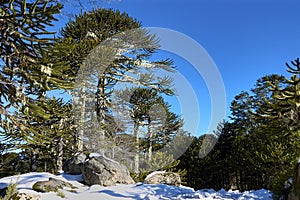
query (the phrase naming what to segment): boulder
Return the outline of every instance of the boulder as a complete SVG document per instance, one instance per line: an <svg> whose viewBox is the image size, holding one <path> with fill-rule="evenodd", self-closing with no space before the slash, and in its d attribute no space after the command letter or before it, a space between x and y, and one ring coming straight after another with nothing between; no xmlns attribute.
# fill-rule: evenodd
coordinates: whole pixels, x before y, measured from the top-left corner
<svg viewBox="0 0 300 200"><path fill-rule="evenodd" d="M293 177L293 179L291 189L288 195L288 200L299 200L300 198L300 163L299 161L295 169L295 171Z"/></svg>
<svg viewBox="0 0 300 200"><path fill-rule="evenodd" d="M63 171L68 174L77 175L81 174L81 168L87 157L84 153L78 153L73 156L73 157L66 160L63 166Z"/></svg>
<svg viewBox="0 0 300 200"><path fill-rule="evenodd" d="M73 188L71 189L77 188L71 184L64 181L53 178L50 177L48 181L39 181L35 183L32 187L32 189L38 192L48 192L52 191L56 192L60 189L63 189L64 187Z"/></svg>
<svg viewBox="0 0 300 200"><path fill-rule="evenodd" d="M157 171L150 174L145 178L144 183L149 184L164 184L178 186L181 184L181 180L180 176L176 173L170 172L161 171Z"/></svg>
<svg viewBox="0 0 300 200"><path fill-rule="evenodd" d="M97 184L103 186L109 186L117 184L133 184L134 180L130 177L130 174L127 168L123 165L115 161L100 155L98 156L92 157L86 160L81 169L83 178L86 184L88 185L92 185Z"/></svg>

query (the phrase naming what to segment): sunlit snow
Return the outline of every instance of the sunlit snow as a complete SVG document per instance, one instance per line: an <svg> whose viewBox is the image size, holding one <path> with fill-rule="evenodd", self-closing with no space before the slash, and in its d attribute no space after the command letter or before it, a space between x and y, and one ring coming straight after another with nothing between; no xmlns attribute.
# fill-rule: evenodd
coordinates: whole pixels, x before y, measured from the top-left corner
<svg viewBox="0 0 300 200"><path fill-rule="evenodd" d="M253 191L242 192L236 191L226 191L224 190L216 191L212 189L205 189L196 191L191 188L183 186L178 187L161 184L156 185L148 184L119 185L107 187L96 185L91 186L91 187L81 184L82 179L81 175L73 175L63 174L55 176L49 173L29 173L18 176L13 176L0 179L0 188L4 188L10 183L14 183L18 181L18 188L19 192L23 192L29 194L38 194L42 200L48 200L63 199L54 192L46 193L40 193L36 192L31 189L34 183L38 181L46 181L50 177L66 181L78 188L73 191L69 191L67 188L60 191L64 193L66 199L78 200L83 199L96 200L101 199L110 200L117 199L156 200L163 199L161 200L174 199L178 200L197 199L209 200L214 199L231 200L235 199L252 200L259 200L257 199L265 200L272 199L272 193L264 189Z"/></svg>

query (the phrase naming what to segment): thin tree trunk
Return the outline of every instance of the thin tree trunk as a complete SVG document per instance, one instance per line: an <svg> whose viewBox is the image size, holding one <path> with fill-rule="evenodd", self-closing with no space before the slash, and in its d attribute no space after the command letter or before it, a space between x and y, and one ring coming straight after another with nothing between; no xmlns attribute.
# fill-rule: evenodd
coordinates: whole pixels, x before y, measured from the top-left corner
<svg viewBox="0 0 300 200"><path fill-rule="evenodd" d="M134 165L134 171L137 175L139 172L139 138L138 134L139 128L139 120L135 120L134 125L134 129L135 145L135 150Z"/></svg>
<svg viewBox="0 0 300 200"><path fill-rule="evenodd" d="M44 172L47 172L47 160L45 160L44 167Z"/></svg>
<svg viewBox="0 0 300 200"><path fill-rule="evenodd" d="M107 144L106 137L106 133L103 127L106 123L105 118L106 120L106 115L107 103L106 105L107 96L105 93L105 79L104 77L100 77L98 80L96 96L96 112L98 123L100 126L98 131L97 132L97 136L99 140L98 146L96 148L98 152L104 155L105 155L106 150L108 145Z"/></svg>
<svg viewBox="0 0 300 200"><path fill-rule="evenodd" d="M97 114L99 121L102 121L105 117L105 88L104 86L105 82L104 78L99 78L97 88L96 98L97 102L97 106L96 111L97 109Z"/></svg>
<svg viewBox="0 0 300 200"><path fill-rule="evenodd" d="M63 171L63 140L61 136L58 141L57 150L57 162L56 160L57 168L57 172L59 172L59 173Z"/></svg>
<svg viewBox="0 0 300 200"><path fill-rule="evenodd" d="M32 172L36 172L38 167L39 150L38 148L34 148L32 152L31 162L31 166L30 168Z"/></svg>
<svg viewBox="0 0 300 200"><path fill-rule="evenodd" d="M80 121L79 119L80 123L77 137L77 151L79 152L83 152L83 143L84 129L85 113L85 106L86 97L84 93L84 89L82 88L81 92L82 93L80 94L85 96L81 96L81 102L82 100L80 107L81 105L80 112Z"/></svg>
<svg viewBox="0 0 300 200"><path fill-rule="evenodd" d="M105 124L105 118L106 102L105 85L105 79L101 77L98 81L96 97L96 111L99 123L100 123L100 127L101 126ZM105 130L102 130L102 127L99 128L101 128L100 135L101 139L104 139L105 137Z"/></svg>
<svg viewBox="0 0 300 200"><path fill-rule="evenodd" d="M152 159L152 155L153 147L152 140L153 134L151 130L152 129L151 122L149 119L148 128L149 142L148 157L148 159L149 163Z"/></svg>

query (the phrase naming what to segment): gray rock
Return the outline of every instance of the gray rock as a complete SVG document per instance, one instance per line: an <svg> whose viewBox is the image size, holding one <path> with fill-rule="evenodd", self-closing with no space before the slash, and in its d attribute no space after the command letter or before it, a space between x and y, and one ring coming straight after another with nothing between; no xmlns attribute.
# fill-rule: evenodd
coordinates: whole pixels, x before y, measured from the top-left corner
<svg viewBox="0 0 300 200"><path fill-rule="evenodd" d="M92 185L97 184L103 186L109 186L117 184L133 184L134 180L130 177L130 174L127 168L123 165L122 165L115 161L110 159L103 156L96 156L98 157L93 157L87 160L84 164L81 169L83 177L84 180L87 185Z"/></svg>
<svg viewBox="0 0 300 200"><path fill-rule="evenodd" d="M60 189L63 189L64 187L73 188L71 189L77 188L72 185L72 184L65 182L64 181L52 178L48 178L50 179L47 181L39 181L35 183L32 187L32 189L38 192L48 192L52 191L56 192Z"/></svg>
<svg viewBox="0 0 300 200"><path fill-rule="evenodd" d="M73 157L66 160L63 166L63 171L68 174L77 175L81 174L81 168L87 157L84 153L79 153L74 156Z"/></svg>
<svg viewBox="0 0 300 200"><path fill-rule="evenodd" d="M177 173L169 172L159 171L161 172L154 172L149 175L145 178L144 183L149 184L166 184L170 185L179 186L181 183L181 179L179 175Z"/></svg>

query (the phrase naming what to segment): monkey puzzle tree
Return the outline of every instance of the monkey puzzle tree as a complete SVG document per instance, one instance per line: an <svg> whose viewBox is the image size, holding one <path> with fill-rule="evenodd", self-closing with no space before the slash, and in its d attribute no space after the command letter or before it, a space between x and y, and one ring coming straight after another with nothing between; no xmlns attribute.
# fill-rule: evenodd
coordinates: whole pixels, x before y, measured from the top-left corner
<svg viewBox="0 0 300 200"><path fill-rule="evenodd" d="M67 60L73 71L73 77L75 81L74 100L78 114L76 114L79 127L78 128L78 148L80 152L83 148L82 141L83 135L87 128L82 124L90 124L89 120L93 119L93 124L100 127L99 137L103 137L107 132L106 128L111 121L110 98L115 86L119 83L128 83L148 87L167 94L173 94L171 87L172 78L166 77L157 77L154 72L160 69L173 72L175 68L169 59L158 61L150 61L148 60L159 46L155 36L142 29L136 29L141 26L139 22L126 14L111 10L99 9L90 12L81 14L71 21L62 29L61 34L65 39L60 43L57 44L58 50L60 46L67 46L71 47L61 54L60 61ZM86 106L95 103L94 107ZM97 122L93 116L97 116Z"/></svg>
<svg viewBox="0 0 300 200"><path fill-rule="evenodd" d="M18 117L17 112L22 110L26 112L30 111L35 112L41 116L47 118L46 111L37 105L38 97L42 95L43 91L47 91L52 87L60 87L64 80L60 75L59 70L56 65L48 60L44 59L44 55L48 53L47 50L53 43L54 39L54 32L47 31L47 27L52 26L55 19L55 15L60 12L62 5L52 1L41 1L12 0L8 1L3 1L0 5L0 55L1 59L0 64L0 99L1 133L8 141L12 141L10 136L16 128L21 134L28 134L28 127L24 125L24 121Z"/></svg>
<svg viewBox="0 0 300 200"><path fill-rule="evenodd" d="M271 87L271 89L274 93L273 98L277 100L276 104L266 101L271 108L265 112L271 116L277 115L277 117L282 117L287 120L287 124L291 130L295 130L297 132L299 128L300 112L300 76L299 78L300 72L300 64L299 57L290 63L286 63L287 71L294 74L290 79L286 78L285 80L280 82L279 79L274 82L269 81L268 83Z"/></svg>
<svg viewBox="0 0 300 200"><path fill-rule="evenodd" d="M114 102L114 107L113 111L115 111L117 115L121 115L127 122L127 128L129 128L129 132L133 128L133 134L135 139L134 146L135 155L134 160L134 171L137 175L139 172L140 155L143 154L147 155L146 161L150 164L153 156L153 151L157 151L165 146L182 126L183 122L179 116L170 111L171 107L159 94L159 92L153 89L138 87L139 88L134 87L132 88L126 88L115 93ZM145 135L141 134L140 127L146 127L147 127Z"/></svg>

